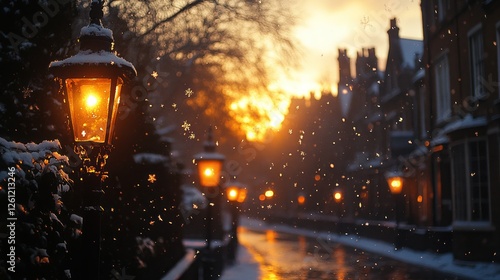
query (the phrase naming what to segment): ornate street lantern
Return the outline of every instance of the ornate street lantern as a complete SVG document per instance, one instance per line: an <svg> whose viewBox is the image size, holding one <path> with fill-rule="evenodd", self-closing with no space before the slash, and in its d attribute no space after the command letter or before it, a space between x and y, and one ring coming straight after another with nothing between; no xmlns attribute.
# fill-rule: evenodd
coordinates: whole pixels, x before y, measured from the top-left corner
<svg viewBox="0 0 500 280"><path fill-rule="evenodd" d="M75 142L87 142L111 144L120 98L123 83L135 77L137 72L131 63L117 56L113 49L113 38L111 30L103 27L101 23L103 0L91 0L90 24L82 28L79 39L80 45L80 51L75 55L61 61L50 62L49 69L59 81L63 90L64 102L69 108L70 122Z"/></svg>
<svg viewBox="0 0 500 280"><path fill-rule="evenodd" d="M199 177L201 186L210 188L219 186L220 180L220 176L222 168L223 163L225 159L224 155L220 154L214 151L216 147L213 140L212 131L210 127L208 134L207 139L204 144L204 152L196 154L194 157L195 163L197 164Z"/></svg>

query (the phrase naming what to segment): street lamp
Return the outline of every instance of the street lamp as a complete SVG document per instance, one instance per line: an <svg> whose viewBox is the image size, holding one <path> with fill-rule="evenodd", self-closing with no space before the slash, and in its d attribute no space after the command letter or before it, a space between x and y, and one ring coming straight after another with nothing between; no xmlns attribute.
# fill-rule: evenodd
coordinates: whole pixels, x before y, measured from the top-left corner
<svg viewBox="0 0 500 280"><path fill-rule="evenodd" d="M201 186L206 189L206 196L208 200L206 228L206 264L209 269L205 269L205 273L207 273L206 278L211 279L213 278L213 266L208 263L212 261L211 256L212 222L212 207L219 202L218 188L220 183L221 172L223 163L225 159L224 155L215 152L216 148L215 142L213 140L212 129L209 128L206 141L204 143L204 151L195 155L194 157L194 161L197 166L200 183Z"/></svg>
<svg viewBox="0 0 500 280"><path fill-rule="evenodd" d="M271 199L274 195L274 191L272 190L266 190L264 194L266 198Z"/></svg>
<svg viewBox="0 0 500 280"><path fill-rule="evenodd" d="M90 24L82 28L79 39L80 45L80 51L75 55L60 61L54 61L50 63L49 70L58 79L63 90L64 102L69 109L70 115L70 122L75 142L87 142L111 144L122 86L125 82L136 76L136 70L131 63L117 56L113 49L113 38L111 30L103 27L101 23L103 0L91 0Z"/></svg>
<svg viewBox="0 0 500 280"><path fill-rule="evenodd" d="M102 26L101 21L103 14L103 0L91 0L90 24L82 28L79 36L80 49L77 54L61 61L54 61L50 63L49 70L59 82L63 97L63 102L69 112L69 121L73 136L73 140L77 143L87 143L91 145L98 145L102 149L111 144L121 91L123 84L136 76L136 70L130 62L116 56L113 50L113 40L112 31ZM82 272L85 279L99 279L101 235L101 212L100 199L103 193L101 185L102 179L107 174L103 170L106 160L107 154L98 153L96 161L89 160L87 152L78 153L83 161L82 173L86 175L90 186L84 189L84 200L85 206L83 228L84 267Z"/></svg>
<svg viewBox="0 0 500 280"><path fill-rule="evenodd" d="M395 248L398 249L401 247L401 238L399 230L400 216L400 197L402 192L403 186L403 174L400 172L390 171L385 173L385 176L391 193L394 197L395 203L395 208L396 230L396 235Z"/></svg>
<svg viewBox="0 0 500 280"><path fill-rule="evenodd" d="M393 173L392 174L386 175L386 177L390 190L390 192L394 195L400 194L402 191L403 183L403 179L400 175Z"/></svg>
<svg viewBox="0 0 500 280"><path fill-rule="evenodd" d="M342 199L342 194L340 190L335 190L333 194L333 197L336 203L337 201L337 203L340 202Z"/></svg>
<svg viewBox="0 0 500 280"><path fill-rule="evenodd" d="M246 200L247 191L244 185L238 182L230 182L230 183L226 185L225 190L226 195L229 202L236 203L234 202L242 203Z"/></svg>
<svg viewBox="0 0 500 280"><path fill-rule="evenodd" d="M297 196L297 201L299 205L304 205L305 201L306 201L306 197L302 194L299 194L298 198Z"/></svg>
<svg viewBox="0 0 500 280"><path fill-rule="evenodd" d="M231 238L229 241L227 253L228 253L228 260L234 263L236 256L238 245L238 236L237 231L239 224L239 205L243 203L246 197L246 189L244 185L238 182L233 181L226 184L225 191L226 195L229 202L229 206L231 218Z"/></svg>

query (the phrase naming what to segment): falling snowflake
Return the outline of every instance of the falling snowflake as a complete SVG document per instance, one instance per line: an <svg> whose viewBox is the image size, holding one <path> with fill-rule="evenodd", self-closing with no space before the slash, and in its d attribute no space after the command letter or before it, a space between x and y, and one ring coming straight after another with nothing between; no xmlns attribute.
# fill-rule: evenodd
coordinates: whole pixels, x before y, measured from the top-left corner
<svg viewBox="0 0 500 280"><path fill-rule="evenodd" d="M293 133L292 129L289 129L288 133L291 134Z"/></svg>
<svg viewBox="0 0 500 280"><path fill-rule="evenodd" d="M192 89L189 88L185 90L185 94L187 97L191 97L194 93Z"/></svg>
<svg viewBox="0 0 500 280"><path fill-rule="evenodd" d="M22 89L23 97L26 98L27 98L31 96L31 93L34 91L29 87L25 87Z"/></svg>
<svg viewBox="0 0 500 280"><path fill-rule="evenodd" d="M181 127L185 130L183 131L189 131L190 129L191 124L190 124L185 120Z"/></svg>
<svg viewBox="0 0 500 280"><path fill-rule="evenodd" d="M270 209L272 208L272 205L267 205L267 208Z"/></svg>
<svg viewBox="0 0 500 280"><path fill-rule="evenodd" d="M173 103L172 106L175 110L177 108L177 104L175 103Z"/></svg>
<svg viewBox="0 0 500 280"><path fill-rule="evenodd" d="M155 80L159 75L158 72L154 71L153 71L151 75Z"/></svg>
<svg viewBox="0 0 500 280"><path fill-rule="evenodd" d="M148 180L151 184L152 183L156 182L157 178L156 180L156 174L149 174L148 176Z"/></svg>
<svg viewBox="0 0 500 280"><path fill-rule="evenodd" d="M188 138L191 139L195 139L195 137L196 137L194 133L191 133Z"/></svg>

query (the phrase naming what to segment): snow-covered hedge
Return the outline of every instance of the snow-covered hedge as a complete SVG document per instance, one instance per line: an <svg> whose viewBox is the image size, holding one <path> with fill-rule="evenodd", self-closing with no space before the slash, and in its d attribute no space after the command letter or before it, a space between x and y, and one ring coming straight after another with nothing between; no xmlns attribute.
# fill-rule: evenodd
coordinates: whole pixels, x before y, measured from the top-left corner
<svg viewBox="0 0 500 280"><path fill-rule="evenodd" d="M64 195L71 190L73 183L64 169L68 166L68 157L60 154L61 145L58 140L46 141L39 143L22 143L10 141L0 138L0 196L2 200L8 197L7 193L9 189L9 199L13 196L15 201L16 233L15 240L16 252L15 279L71 279L71 254L70 249L74 243L78 243L81 235L82 218L77 215L69 213L64 206L63 199ZM12 276L5 271L0 271L0 279L8 279ZM1 254L0 262L4 263L5 254ZM15 168L14 174L7 172ZM9 183L15 182L14 187Z"/></svg>

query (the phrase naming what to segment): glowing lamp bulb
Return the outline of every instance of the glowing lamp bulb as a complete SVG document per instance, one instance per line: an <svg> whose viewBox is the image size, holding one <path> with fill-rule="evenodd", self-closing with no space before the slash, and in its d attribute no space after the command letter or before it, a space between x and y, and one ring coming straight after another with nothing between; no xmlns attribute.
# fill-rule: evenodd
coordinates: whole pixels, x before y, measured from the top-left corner
<svg viewBox="0 0 500 280"><path fill-rule="evenodd" d="M85 103L88 108L92 108L96 106L98 102L98 100L96 96L92 94L89 94L86 99Z"/></svg>
<svg viewBox="0 0 500 280"><path fill-rule="evenodd" d="M235 201L238 197L238 192L237 190L233 188L234 189L230 189L227 194L228 198L228 200L233 201Z"/></svg>
<svg viewBox="0 0 500 280"><path fill-rule="evenodd" d="M265 197L270 198L274 196L274 192L271 190L267 190L265 193Z"/></svg>
<svg viewBox="0 0 500 280"><path fill-rule="evenodd" d="M205 176L210 177L214 176L214 170L211 168L206 168L203 173L204 173Z"/></svg>
<svg viewBox="0 0 500 280"><path fill-rule="evenodd" d="M338 201L342 198L342 194L339 192L335 192L334 194L334 198L337 202Z"/></svg>

